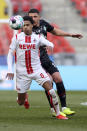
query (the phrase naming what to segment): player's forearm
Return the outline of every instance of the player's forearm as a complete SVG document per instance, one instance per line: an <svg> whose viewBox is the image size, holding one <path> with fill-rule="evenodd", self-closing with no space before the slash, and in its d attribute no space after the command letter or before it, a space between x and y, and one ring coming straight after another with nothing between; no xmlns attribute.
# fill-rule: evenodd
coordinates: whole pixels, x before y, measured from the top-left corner
<svg viewBox="0 0 87 131"><path fill-rule="evenodd" d="M48 41L47 45L45 45L53 48L54 46L54 44L53 43Z"/></svg>
<svg viewBox="0 0 87 131"><path fill-rule="evenodd" d="M53 43L47 40L45 40L43 44L44 45L49 46L47 47L52 47L53 48L54 47Z"/></svg>
<svg viewBox="0 0 87 131"><path fill-rule="evenodd" d="M40 46L45 45L53 48L54 46L54 44L43 37L41 37L40 42Z"/></svg>
<svg viewBox="0 0 87 131"><path fill-rule="evenodd" d="M54 28L54 29L51 33L58 36L65 36L72 37L72 34L70 33L68 33L56 28Z"/></svg>
<svg viewBox="0 0 87 131"><path fill-rule="evenodd" d="M9 73L12 73L12 65L13 57L13 53L11 49L10 48L7 58L8 70Z"/></svg>

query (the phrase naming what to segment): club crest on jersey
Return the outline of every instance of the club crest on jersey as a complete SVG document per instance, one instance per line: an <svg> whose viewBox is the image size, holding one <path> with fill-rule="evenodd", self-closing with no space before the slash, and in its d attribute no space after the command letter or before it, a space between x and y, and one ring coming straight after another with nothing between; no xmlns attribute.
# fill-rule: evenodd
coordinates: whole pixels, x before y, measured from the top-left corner
<svg viewBox="0 0 87 131"><path fill-rule="evenodd" d="M37 40L35 39L33 41L35 44Z"/></svg>

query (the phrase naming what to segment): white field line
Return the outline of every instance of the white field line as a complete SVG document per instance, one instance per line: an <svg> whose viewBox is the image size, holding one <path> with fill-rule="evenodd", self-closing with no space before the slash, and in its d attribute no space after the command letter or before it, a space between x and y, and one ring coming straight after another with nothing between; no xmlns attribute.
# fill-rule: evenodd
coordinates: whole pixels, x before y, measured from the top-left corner
<svg viewBox="0 0 87 131"><path fill-rule="evenodd" d="M87 106L87 102L81 102L83 103L79 103L82 105Z"/></svg>

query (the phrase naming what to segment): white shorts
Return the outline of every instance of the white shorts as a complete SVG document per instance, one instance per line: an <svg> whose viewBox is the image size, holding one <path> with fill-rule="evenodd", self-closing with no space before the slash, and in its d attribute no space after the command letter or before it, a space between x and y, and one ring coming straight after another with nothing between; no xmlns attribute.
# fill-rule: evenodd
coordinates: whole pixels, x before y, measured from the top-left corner
<svg viewBox="0 0 87 131"><path fill-rule="evenodd" d="M16 89L18 93L23 93L27 92L27 91L30 87L32 80L35 80L38 84L42 86L46 81L51 81L49 77L43 68L40 68L37 72L30 74L25 75L23 74L24 75L20 74L22 75L16 74Z"/></svg>

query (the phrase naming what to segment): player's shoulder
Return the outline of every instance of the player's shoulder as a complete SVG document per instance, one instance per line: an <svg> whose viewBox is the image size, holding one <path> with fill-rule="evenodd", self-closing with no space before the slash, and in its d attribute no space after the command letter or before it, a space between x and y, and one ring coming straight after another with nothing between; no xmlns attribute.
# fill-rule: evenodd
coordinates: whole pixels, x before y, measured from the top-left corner
<svg viewBox="0 0 87 131"><path fill-rule="evenodd" d="M40 23L45 23L46 21L47 20L41 19L40 18Z"/></svg>
<svg viewBox="0 0 87 131"><path fill-rule="evenodd" d="M18 37L23 36L24 36L24 32L21 32L17 34Z"/></svg>
<svg viewBox="0 0 87 131"><path fill-rule="evenodd" d="M40 38L41 35L39 34L37 34L33 32L32 35L32 37L37 38L37 39Z"/></svg>
<svg viewBox="0 0 87 131"><path fill-rule="evenodd" d="M49 24L50 24L50 22L44 19L40 19L40 25Z"/></svg>
<svg viewBox="0 0 87 131"><path fill-rule="evenodd" d="M24 32L20 32L22 33L19 33L15 35L16 39L20 39L19 38L24 36Z"/></svg>

